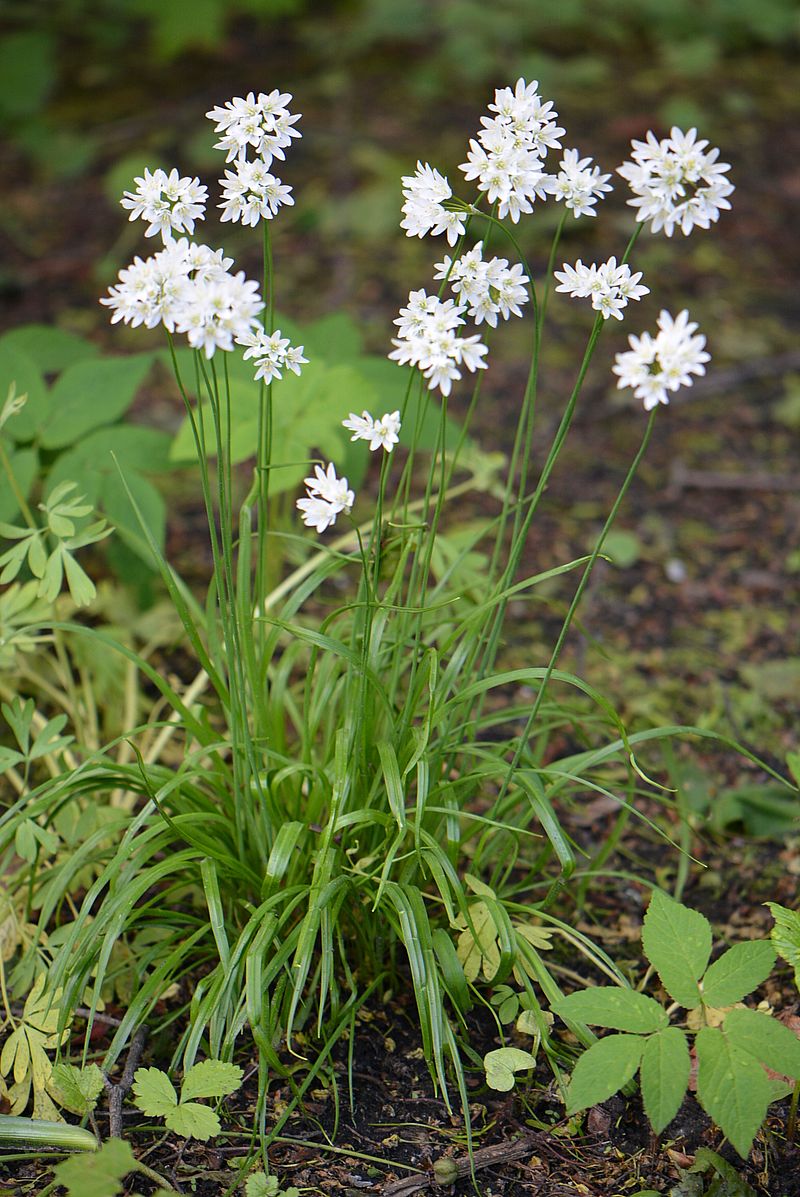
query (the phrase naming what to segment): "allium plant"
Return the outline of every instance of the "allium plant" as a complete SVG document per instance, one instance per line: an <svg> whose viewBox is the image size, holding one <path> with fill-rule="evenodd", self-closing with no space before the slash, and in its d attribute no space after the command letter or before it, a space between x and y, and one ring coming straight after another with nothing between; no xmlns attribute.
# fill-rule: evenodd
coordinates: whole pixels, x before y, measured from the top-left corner
<svg viewBox="0 0 800 1197"><path fill-rule="evenodd" d="M564 221L594 216L611 177L561 144L566 132L534 83L499 89L461 168L468 186L463 197L428 163L403 179L403 228L409 237L445 236L452 250L419 285L400 309L389 357L408 371L405 403L395 411L365 410L356 393L340 418L357 451L373 455L375 483L357 498L337 462L311 461L296 511L292 567L282 565L287 533L271 498L273 381L308 364L276 326L272 235L292 200L275 172L299 134L287 93L251 93L210 111L228 167L222 181L222 219L259 227L263 237L263 283L250 281L221 250L183 237L203 215L205 187L174 172L146 172L122 203L164 247L124 269L104 300L114 322L164 328L195 442L213 566L207 600L199 604L165 560L162 577L181 619L197 675L185 685L141 664L161 698L127 736L137 759L72 747L73 768L25 794L2 818L0 843L7 848L26 821L39 827L38 848L14 881L28 894L29 946L15 973L17 985L46 969L62 1010L96 1006L124 966L134 971L129 1007L106 1055L109 1064L158 1002L169 1001L179 1030L175 1057L189 1067L201 1049L217 1059L231 1056L246 1034L257 1048L262 1099L298 1029L322 1037L307 1075L310 1084L364 1001L412 981L427 1064L445 1096L453 1083L467 1106L461 1048L469 1009L487 987L514 980L548 1055L553 1051L544 1007L562 995L544 949L555 932L620 984L626 983L608 957L550 910L548 895L569 880L577 861L558 814L573 796L602 792L630 812L646 782L636 762L637 745L682 729L628 733L609 702L557 663L579 601L665 402L706 370L705 340L687 314L660 313L657 335L632 335L614 370L644 408L642 442L590 554L528 578L518 571L526 538L570 428L596 342L648 289L629 263L642 222L605 263L555 268ZM714 220L732 188L707 144L674 129L666 143L650 136L620 173L632 183L639 220L667 233ZM506 472L470 447L469 430L489 360L488 333L512 318L530 322L533 351ZM532 475L540 346L553 276L560 291L593 303L587 346L540 473ZM506 606L547 579L575 572L579 581L549 658L508 672L496 667ZM242 502L235 501L227 361L235 353L251 363L259 413L252 483ZM532 270L516 240L541 203L564 204L546 270ZM77 852L59 852L58 820L101 802L109 816ZM496 509L477 531L455 537L447 515L470 488L489 496ZM552 732L574 723L570 690L595 705L582 750L560 755ZM194 404L173 344L184 336L194 353ZM424 454L418 439L424 414L438 417L437 452ZM461 406L458 425L447 415L451 398Z"/></svg>

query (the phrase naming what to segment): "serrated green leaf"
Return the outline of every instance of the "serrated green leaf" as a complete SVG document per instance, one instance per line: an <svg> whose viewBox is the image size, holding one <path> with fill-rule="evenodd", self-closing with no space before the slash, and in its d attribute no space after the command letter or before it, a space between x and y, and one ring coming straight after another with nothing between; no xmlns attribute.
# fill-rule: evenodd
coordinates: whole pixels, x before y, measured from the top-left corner
<svg viewBox="0 0 800 1197"><path fill-rule="evenodd" d="M715 1008L731 1005L750 993L767 978L775 963L775 952L770 942L761 940L739 943L730 948L716 961L710 965L702 980L702 998L705 1005Z"/></svg>
<svg viewBox="0 0 800 1197"><path fill-rule="evenodd" d="M647 1115L656 1134L660 1134L677 1113L687 1089L690 1071L690 1056L685 1034L678 1027L668 1027L647 1039L642 1058L640 1076L642 1096Z"/></svg>
<svg viewBox="0 0 800 1197"><path fill-rule="evenodd" d="M234 1064L210 1059L194 1064L186 1073L181 1090L181 1102L199 1098L225 1097L240 1088L243 1075L242 1068Z"/></svg>
<svg viewBox="0 0 800 1197"><path fill-rule="evenodd" d="M140 1068L136 1071L133 1085L134 1103L147 1117L163 1117L178 1106L178 1097L175 1089L166 1073L156 1068Z"/></svg>
<svg viewBox="0 0 800 1197"><path fill-rule="evenodd" d="M152 364L152 354L137 354L123 357L107 357L81 360L64 370L52 388L50 396L50 410L42 426L41 441L48 450L74 444L91 431L114 422L129 407Z"/></svg>
<svg viewBox="0 0 800 1197"><path fill-rule="evenodd" d="M515 1072L527 1070L535 1066L536 1058L531 1053L517 1048L507 1047L494 1050L486 1054L483 1060L487 1083L491 1089L504 1092L511 1090L515 1083Z"/></svg>
<svg viewBox="0 0 800 1197"><path fill-rule="evenodd" d="M775 921L770 933L770 938L777 952L794 970L795 986L800 989L800 912L791 910L776 903L767 902L767 905Z"/></svg>
<svg viewBox="0 0 800 1197"><path fill-rule="evenodd" d="M745 1159L765 1115L772 1096L771 1086L763 1067L753 1056L732 1042L722 1029L702 1027L696 1036L695 1047L698 1063L697 1094L698 1100L709 1115L721 1128L739 1154Z"/></svg>
<svg viewBox="0 0 800 1197"><path fill-rule="evenodd" d="M54 1066L50 1080L49 1088L55 1091L54 1095L62 1106L81 1117L87 1114L95 1108L98 1098L104 1087L103 1075L97 1064L90 1064L81 1069L69 1063L62 1062Z"/></svg>
<svg viewBox="0 0 800 1197"><path fill-rule="evenodd" d="M245 1186L245 1197L276 1197L278 1190L278 1181L276 1177L272 1176L268 1176L263 1172L258 1172L250 1175L247 1179Z"/></svg>
<svg viewBox="0 0 800 1197"><path fill-rule="evenodd" d="M800 1040L791 1029L769 1014L745 1008L738 1008L730 1011L726 1016L723 1029L730 1041L749 1053L777 1073L794 1078L800 1078Z"/></svg>
<svg viewBox="0 0 800 1197"><path fill-rule="evenodd" d="M122 1180L129 1173L135 1170L136 1164L132 1149L128 1143L119 1139L110 1139L94 1155L84 1155L66 1161L56 1166L53 1173L59 1184L67 1189L67 1197L114 1197L122 1191Z"/></svg>
<svg viewBox="0 0 800 1197"><path fill-rule="evenodd" d="M592 1044L579 1058L572 1075L567 1096L567 1113L571 1114L606 1100L626 1084L634 1075L640 1064L646 1041L638 1036L623 1033L608 1036Z"/></svg>
<svg viewBox="0 0 800 1197"><path fill-rule="evenodd" d="M690 1009L700 1004L701 996L698 981L706 969L712 946L712 931L708 920L700 913L690 909L655 889L645 917L642 932L642 943L645 954L658 973L664 987L678 1004Z"/></svg>
<svg viewBox="0 0 800 1197"><path fill-rule="evenodd" d="M632 990L618 987L595 987L574 993L556 1002L552 1007L554 1013L578 1022L639 1034L648 1034L668 1027L668 1017L661 1005L650 997Z"/></svg>
<svg viewBox="0 0 800 1197"><path fill-rule="evenodd" d="M183 1137L206 1141L220 1133L221 1127L218 1117L214 1110L207 1106L190 1101L173 1108L164 1116L167 1127Z"/></svg>

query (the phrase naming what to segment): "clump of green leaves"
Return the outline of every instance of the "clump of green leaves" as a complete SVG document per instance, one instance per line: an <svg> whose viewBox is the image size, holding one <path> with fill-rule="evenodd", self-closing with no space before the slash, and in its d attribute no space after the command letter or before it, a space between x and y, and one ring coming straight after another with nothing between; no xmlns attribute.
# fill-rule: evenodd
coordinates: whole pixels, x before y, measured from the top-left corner
<svg viewBox="0 0 800 1197"><path fill-rule="evenodd" d="M135 1105L149 1117L163 1117L167 1128L184 1137L205 1141L219 1134L221 1127L219 1119L214 1110L197 1102L197 1098L222 1098L236 1091L241 1083L243 1072L239 1066L215 1060L205 1060L194 1065L186 1072L181 1088L180 1098L166 1073L156 1068L139 1068L135 1074L133 1088Z"/></svg>
<svg viewBox="0 0 800 1197"><path fill-rule="evenodd" d="M594 1043L579 1059L572 1076L566 1101L569 1114L606 1100L639 1073L644 1107L655 1132L660 1133L677 1114L689 1084L691 1064L689 1034L693 1033L697 1068L697 1097L704 1109L722 1129L740 1155L746 1157L771 1101L786 1094L786 1085L770 1080L764 1066L786 1076L800 1077L800 1041L788 1028L768 1014L742 1006L740 1001L767 978L775 962L775 952L768 940L737 943L711 964L712 929L705 916L655 891L643 925L642 949L675 1004L668 1009L655 999L634 990L614 987L592 988L566 996L553 1005L554 1012L564 1019L618 1031ZM676 1007L686 1008L685 1028L671 1023L670 1017Z"/></svg>

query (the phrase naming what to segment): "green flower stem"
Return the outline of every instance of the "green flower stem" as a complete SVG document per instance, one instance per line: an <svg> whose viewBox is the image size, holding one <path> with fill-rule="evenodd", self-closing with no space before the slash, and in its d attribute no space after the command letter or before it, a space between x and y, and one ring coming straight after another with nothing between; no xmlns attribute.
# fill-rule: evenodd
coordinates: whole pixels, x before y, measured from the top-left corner
<svg viewBox="0 0 800 1197"><path fill-rule="evenodd" d="M543 701L549 681L556 666L574 616L579 605L597 559L601 552L607 536L615 521L617 514L645 453L653 430L657 409L653 409L650 413L642 440L585 568L569 608L523 731L520 736L511 762L508 767L497 801L502 801L518 767Z"/></svg>
<svg viewBox="0 0 800 1197"><path fill-rule="evenodd" d="M2 441L0 439L0 461L7 476L13 493L22 514L30 529L37 530L37 525L16 477Z"/></svg>

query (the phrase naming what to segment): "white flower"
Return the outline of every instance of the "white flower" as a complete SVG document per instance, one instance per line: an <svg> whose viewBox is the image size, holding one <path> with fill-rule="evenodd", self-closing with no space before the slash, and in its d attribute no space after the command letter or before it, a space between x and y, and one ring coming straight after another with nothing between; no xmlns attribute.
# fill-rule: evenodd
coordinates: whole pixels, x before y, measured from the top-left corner
<svg viewBox="0 0 800 1197"><path fill-rule="evenodd" d="M185 296L175 323L176 331L187 334L191 347L204 351L206 358L211 358L217 348L231 352L236 338L245 334L255 325L257 316L264 306L258 293L258 284L246 279L243 271L235 275L227 274L215 281L195 281Z"/></svg>
<svg viewBox="0 0 800 1197"><path fill-rule="evenodd" d="M727 197L734 191L734 187L725 176L730 169L729 164L718 162L719 149L708 149L708 140L697 140L697 131L693 128L686 133L674 126L669 137L659 141L652 132L648 132L646 141L632 141L632 160L624 163L617 172L628 181L635 197L627 202L637 210L637 220L651 223L651 231L656 233L662 230L669 237L677 227L687 236L695 226L706 228L718 220L720 211L730 209L731 205Z"/></svg>
<svg viewBox="0 0 800 1197"><path fill-rule="evenodd" d="M633 274L627 264L617 265L615 257L611 257L608 261L599 265L585 266L579 258L574 267L564 263L562 271L554 271L554 277L560 281L556 291L567 293L576 298L591 298L593 308L601 313L605 319L612 317L622 320L622 311L630 300L639 301L650 289L640 283L642 272Z"/></svg>
<svg viewBox="0 0 800 1197"><path fill-rule="evenodd" d="M693 384L694 376L705 375L705 365L711 358L705 350L706 338L702 335L694 335L698 326L696 322L690 322L687 309L682 311L674 319L666 310L662 310L658 319L658 332L654 339L649 333L629 336L630 350L616 355L613 371L618 377L618 388L632 388L636 397L642 399L645 410L652 410L658 403L669 404L669 393Z"/></svg>
<svg viewBox="0 0 800 1197"><path fill-rule="evenodd" d="M498 218L503 219L507 214L516 224L522 213L530 213L535 198L545 198L553 189L553 180L544 172L543 161L550 148L558 148L564 130L556 125L557 114L551 102L543 102L538 93L538 82L527 84L524 79L519 79L514 89L506 88L495 90L495 103L488 108L497 114L493 117L482 117L478 140L471 139L467 160L460 168L468 180L477 179L478 190L486 193L489 203L498 203Z"/></svg>
<svg viewBox="0 0 800 1197"><path fill-rule="evenodd" d="M399 440L399 432L401 427L400 414L397 410L391 413L384 414L379 420L375 420L367 411L363 411L360 417L354 413L350 413L349 417L342 422L344 427L353 433L351 441L365 440L369 442L369 450L374 451L381 448L390 453Z"/></svg>
<svg viewBox="0 0 800 1197"><path fill-rule="evenodd" d="M300 114L292 115L287 106L293 100L290 93L280 93L277 89L269 93L250 94L245 98L237 97L205 114L216 123L215 130L224 134L214 148L226 150L228 162L246 158L250 150L268 168L273 158L285 159L284 151L293 139L302 136L293 126L300 118Z"/></svg>
<svg viewBox="0 0 800 1197"><path fill-rule="evenodd" d="M287 369L299 376L301 372L301 366L309 363L303 356L303 346L291 347L288 338L283 338L279 329L269 335L260 327L248 331L236 338L237 343L246 347L243 356L245 360L253 358L257 367L254 380L264 379L268 383L274 378L281 379L283 370Z"/></svg>
<svg viewBox="0 0 800 1197"><path fill-rule="evenodd" d="M161 324L170 332L177 331L187 333L191 345L211 357L217 348L231 351L235 337L247 333L256 322L257 313L263 309L256 282L247 281L243 273L230 274L231 259L225 258L222 250L214 251L207 246L191 244L185 239L167 244L163 250L148 259L136 258L132 264L119 272L119 281L100 302L112 310L112 323L122 321L134 327L143 324L150 329Z"/></svg>
<svg viewBox="0 0 800 1197"><path fill-rule="evenodd" d="M245 225L255 226L261 219L272 219L282 205L294 205L294 199L291 194L291 187L282 183L280 179L270 173L264 160L258 159L252 162L238 160L233 171L226 170L222 185L223 203L218 206L223 209L221 221L241 222Z"/></svg>
<svg viewBox="0 0 800 1197"><path fill-rule="evenodd" d="M466 213L447 210L443 205L444 201L452 198L452 191L447 180L438 170L418 161L416 174L402 177L404 203L402 207L404 219L399 226L407 231L405 235L422 237L429 233L436 235L444 233L451 247L465 231Z"/></svg>
<svg viewBox="0 0 800 1197"><path fill-rule="evenodd" d="M439 388L444 396L449 395L454 381L462 377L459 367L463 365L471 372L488 367L482 359L489 350L480 341L479 336L459 337L454 330L465 323L462 314L466 309L464 305L455 305L452 300L442 301L422 290L410 293L408 307L401 310L399 318L393 322L398 325L399 336L391 341L396 348L387 356L403 365L409 364L419 368L427 380L430 389Z"/></svg>
<svg viewBox="0 0 800 1197"><path fill-rule="evenodd" d="M149 223L144 236L151 237L160 232L165 243L172 239L173 232L194 232L195 219L203 219L207 197L207 188L201 184L197 178L181 177L175 168L168 175L163 169L157 169L152 173L146 168L143 176L135 178L136 188L133 192L125 191L120 203L123 208L130 209L130 220L142 219Z"/></svg>
<svg viewBox="0 0 800 1197"><path fill-rule="evenodd" d="M565 206L572 211L576 218L582 215L595 216L594 206L599 198L612 189L608 182L611 174L601 174L599 167L591 166L592 158L579 159L578 149L569 149L564 152L559 173L552 180L552 193L557 201L564 202Z"/></svg>
<svg viewBox="0 0 800 1197"><path fill-rule="evenodd" d="M337 478L335 466L331 462L324 471L320 465L315 466L315 475L304 480L308 492L308 496L297 500L296 506L303 514L303 520L306 526L313 527L319 532L323 532L334 523L340 512L350 513L355 500L354 492L348 488L347 478Z"/></svg>
<svg viewBox="0 0 800 1197"><path fill-rule="evenodd" d="M448 280L453 291L467 306L469 314L478 325L485 320L491 327L496 327L498 315L507 320L511 315L522 316L521 304L528 302L527 282L522 266L517 264L510 268L507 259L495 257L485 261L482 256L482 242L478 242L472 249L454 261L448 255L436 267L435 278Z"/></svg>

